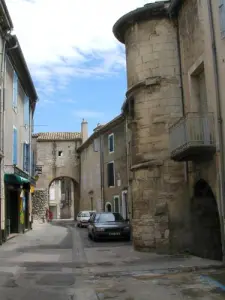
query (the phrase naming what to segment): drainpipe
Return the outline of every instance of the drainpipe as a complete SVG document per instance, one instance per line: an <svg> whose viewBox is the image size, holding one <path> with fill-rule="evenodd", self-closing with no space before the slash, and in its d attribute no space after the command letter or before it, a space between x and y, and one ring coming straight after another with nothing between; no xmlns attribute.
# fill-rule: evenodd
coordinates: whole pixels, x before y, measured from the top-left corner
<svg viewBox="0 0 225 300"><path fill-rule="evenodd" d="M0 81L1 79L0 104L0 149L3 155L4 155L4 96L5 76L5 65L6 45L6 41L4 37L2 39L2 45L1 70ZM1 185L3 184L4 187L4 169L3 171L4 165L4 160L5 159L1 158L0 165L0 244L2 244L3 237L2 236L2 225L1 227L2 221L2 202L4 197L3 196L3 188Z"/></svg>
<svg viewBox="0 0 225 300"><path fill-rule="evenodd" d="M212 4L211 0L207 0L209 15L209 21L211 38L212 42L213 64L213 68L215 89L217 116L217 120L218 138L220 157L219 161L220 183L220 199L221 221L221 238L222 242L223 260L225 260L225 246L224 225L224 205L225 185L224 187L225 182L224 165L225 167L224 161L224 157L223 134L222 122L221 107L221 101L220 88L218 70L218 61L216 45L215 36L215 31L213 17Z"/></svg>

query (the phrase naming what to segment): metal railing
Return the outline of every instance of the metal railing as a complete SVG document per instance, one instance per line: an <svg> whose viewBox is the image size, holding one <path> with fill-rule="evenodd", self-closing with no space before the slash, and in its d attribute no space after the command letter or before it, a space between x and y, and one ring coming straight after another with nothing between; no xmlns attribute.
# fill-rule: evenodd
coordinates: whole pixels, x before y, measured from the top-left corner
<svg viewBox="0 0 225 300"><path fill-rule="evenodd" d="M213 113L209 113L202 115L198 113L189 113L180 119L169 128L169 132L170 152L172 156L182 152L188 148L193 147L212 147L216 146L215 140L214 123L214 118Z"/></svg>

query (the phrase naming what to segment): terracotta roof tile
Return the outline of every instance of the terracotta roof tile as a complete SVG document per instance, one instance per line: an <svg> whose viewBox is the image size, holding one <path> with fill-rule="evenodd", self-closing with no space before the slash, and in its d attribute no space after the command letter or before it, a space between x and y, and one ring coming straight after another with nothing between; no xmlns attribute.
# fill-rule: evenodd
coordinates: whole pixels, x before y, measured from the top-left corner
<svg viewBox="0 0 225 300"><path fill-rule="evenodd" d="M58 140L56 141L63 140L73 140L80 139L81 137L81 133L77 132L46 132L44 133L36 133L32 135L34 138L37 137L37 141L54 140Z"/></svg>

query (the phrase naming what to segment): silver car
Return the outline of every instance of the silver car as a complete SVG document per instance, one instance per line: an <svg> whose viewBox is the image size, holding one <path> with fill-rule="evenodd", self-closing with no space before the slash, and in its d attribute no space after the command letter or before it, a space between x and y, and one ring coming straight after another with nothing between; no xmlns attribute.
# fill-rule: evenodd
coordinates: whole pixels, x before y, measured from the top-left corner
<svg viewBox="0 0 225 300"><path fill-rule="evenodd" d="M77 216L76 221L77 219L77 226L80 227L87 227L89 223L89 218L90 220L91 214L94 212L90 211L80 211Z"/></svg>

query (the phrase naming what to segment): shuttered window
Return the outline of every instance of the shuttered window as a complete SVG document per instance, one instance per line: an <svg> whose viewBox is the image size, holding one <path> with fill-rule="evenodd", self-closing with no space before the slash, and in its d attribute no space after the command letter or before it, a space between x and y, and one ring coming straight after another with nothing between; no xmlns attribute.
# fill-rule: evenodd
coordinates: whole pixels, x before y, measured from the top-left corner
<svg viewBox="0 0 225 300"><path fill-rule="evenodd" d="M108 137L108 146L109 152L114 152L114 134L110 134Z"/></svg>
<svg viewBox="0 0 225 300"><path fill-rule="evenodd" d="M17 165L18 153L17 155L18 147L18 135L17 130L14 126L13 131L13 164L16 165Z"/></svg>
<svg viewBox="0 0 225 300"><path fill-rule="evenodd" d="M29 172L30 166L30 145L28 143L24 143L23 148L23 167L24 171Z"/></svg>
<svg viewBox="0 0 225 300"><path fill-rule="evenodd" d="M112 187L115 185L114 170L114 162L110 162L112 163L108 163L107 167L108 183L108 187L112 186L110 187Z"/></svg>
<svg viewBox="0 0 225 300"><path fill-rule="evenodd" d="M30 112L29 107L29 99L25 94L24 101L24 125L30 126L29 125L30 122L29 121L30 117L29 119Z"/></svg>
<svg viewBox="0 0 225 300"><path fill-rule="evenodd" d="M219 8L220 20L220 26L221 34L221 38L225 38L225 0L220 0Z"/></svg>
<svg viewBox="0 0 225 300"><path fill-rule="evenodd" d="M119 202L119 198L120 197L116 196L114 198L114 211L115 213L119 213L120 211Z"/></svg>
<svg viewBox="0 0 225 300"><path fill-rule="evenodd" d="M15 71L13 73L13 108L17 108L18 98L18 77Z"/></svg>

